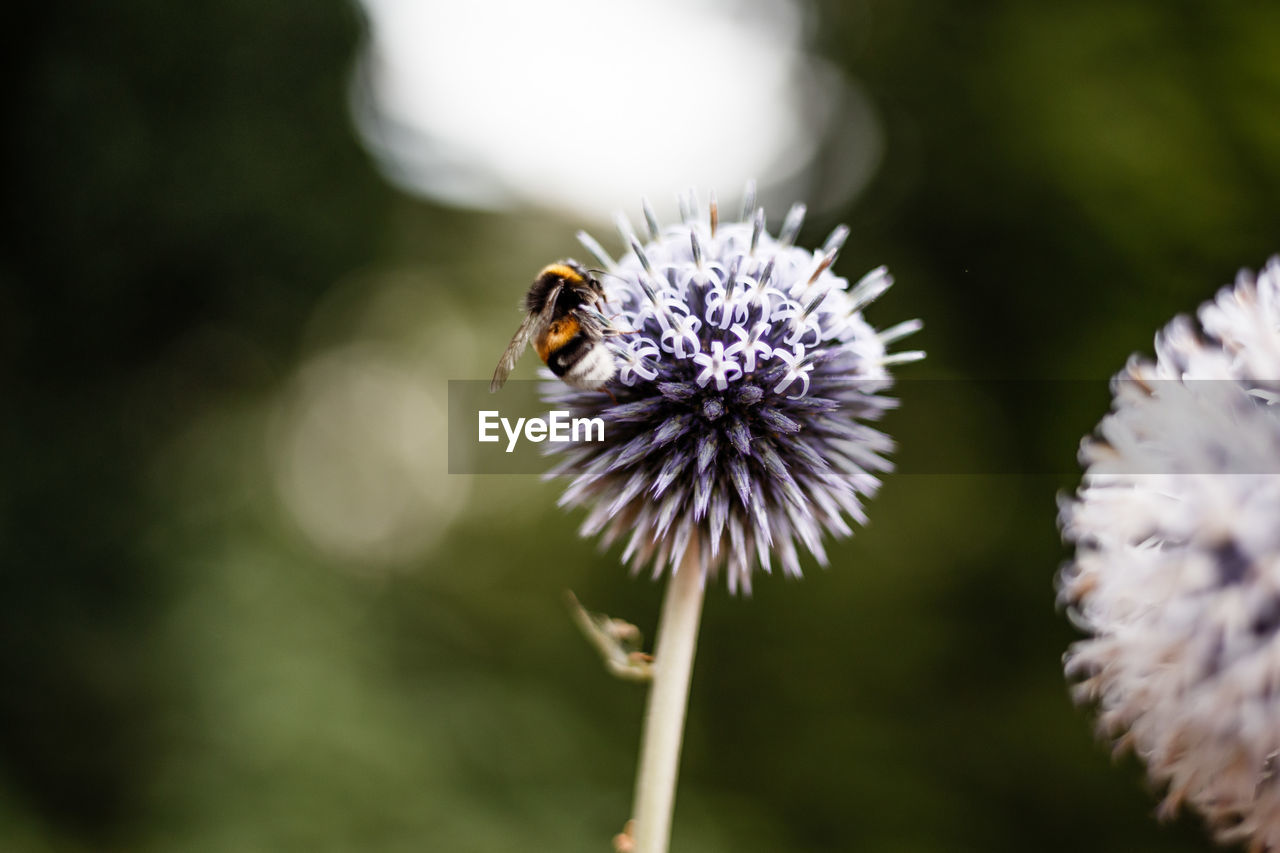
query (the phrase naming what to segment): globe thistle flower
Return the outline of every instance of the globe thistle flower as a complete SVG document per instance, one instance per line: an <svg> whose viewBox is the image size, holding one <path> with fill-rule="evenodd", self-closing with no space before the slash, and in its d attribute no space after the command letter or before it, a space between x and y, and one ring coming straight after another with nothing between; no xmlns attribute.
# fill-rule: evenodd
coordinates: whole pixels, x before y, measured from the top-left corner
<svg viewBox="0 0 1280 853"><path fill-rule="evenodd" d="M1167 790L1160 812L1169 816L1185 803L1202 813L1220 841L1249 841L1256 850L1280 848L1280 544L1280 407L1274 406L1280 386L1280 261L1277 257L1256 278L1245 272L1198 310L1198 321L1177 317L1157 336L1155 362L1133 357L1113 382L1114 406L1093 437L1082 442L1084 482L1075 499L1062 501L1060 522L1065 540L1077 550L1059 577L1060 599L1089 637L1073 645L1064 659L1080 700L1097 704L1100 729L1144 760L1151 780Z"/></svg>
<svg viewBox="0 0 1280 853"><path fill-rule="evenodd" d="M849 231L841 225L816 252L794 246L806 208L796 204L773 237L749 187L741 222L720 222L714 198L704 216L695 197L682 200L682 222L661 228L646 202L647 241L642 242L624 217L618 223L628 254L617 262L589 235L578 235L603 266L610 325L623 332L610 338L619 370L606 395L550 382L546 395L551 403L607 422L606 442L564 445L564 457L548 476L573 475L560 505L589 507L582 535L601 535L604 546L629 533L623 559L637 569L651 563L656 578L668 565L674 571L693 541L708 572L727 564L728 587L749 592L755 565L769 572L775 551L786 574L801 574L797 543L826 565L822 534L850 535L849 520L865 523L863 500L876 492L892 442L869 424L891 407L889 365L922 358L919 352L888 353L887 346L921 327L913 320L878 333L863 317L862 310L893 283L884 267L871 271L853 286L831 270Z"/></svg>

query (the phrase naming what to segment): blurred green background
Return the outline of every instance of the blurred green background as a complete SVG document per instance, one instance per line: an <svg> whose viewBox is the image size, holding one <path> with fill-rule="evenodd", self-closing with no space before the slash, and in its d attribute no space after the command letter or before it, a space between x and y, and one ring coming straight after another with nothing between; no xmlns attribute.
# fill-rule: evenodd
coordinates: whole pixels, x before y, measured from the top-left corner
<svg viewBox="0 0 1280 853"><path fill-rule="evenodd" d="M31 6L7 39L3 253L0 257L0 849L8 851L605 850L629 810L643 690L608 678L565 614L561 590L652 631L661 589L575 536L577 518L554 508L559 486L534 479L444 475L444 382L486 377L515 323L512 305L532 270L575 249L576 228L611 229L538 210L473 213L407 197L384 183L351 126L348 86L363 22L345 2L123 3ZM812 245L843 220L854 233L837 269L848 276L886 262L900 283L867 312L877 326L923 316L927 362L901 370L905 378L1106 379L1165 322L1279 249L1280 5L1161 2L824 2L805 6L816 51L861 83L882 124L883 158L865 193L844 208L811 216L800 241ZM711 593L695 673L673 849L755 851L1197 850L1209 846L1193 817L1162 828L1137 764L1112 761L1068 696L1058 660L1074 634L1054 603L1053 575L1065 555L1055 532L1055 495L1076 480L1063 475L891 476L870 509L872 522L799 583L763 578L749 600ZM945 424L913 421L909 401L889 425L899 439L1000 466L1008 453L1066 472L1078 441L1104 410L1060 407L1050 381L980 400ZM819 162L840 162L837 142Z"/></svg>

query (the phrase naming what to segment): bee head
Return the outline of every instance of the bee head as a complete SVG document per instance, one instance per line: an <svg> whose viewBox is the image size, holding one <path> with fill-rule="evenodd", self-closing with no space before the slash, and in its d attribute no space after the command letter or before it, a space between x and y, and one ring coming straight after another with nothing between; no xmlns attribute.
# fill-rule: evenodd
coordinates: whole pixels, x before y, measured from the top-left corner
<svg viewBox="0 0 1280 853"><path fill-rule="evenodd" d="M537 313L542 310L551 293L558 289L559 293L556 302L556 312L560 314L572 310L584 302L583 291L588 289L603 293L600 285L589 272L574 260L563 260L549 265L542 269L528 291L525 309L531 313Z"/></svg>

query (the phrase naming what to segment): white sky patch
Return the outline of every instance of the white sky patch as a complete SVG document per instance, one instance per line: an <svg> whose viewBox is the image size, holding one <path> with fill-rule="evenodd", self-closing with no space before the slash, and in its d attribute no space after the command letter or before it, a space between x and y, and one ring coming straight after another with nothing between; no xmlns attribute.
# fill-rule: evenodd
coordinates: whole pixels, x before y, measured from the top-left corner
<svg viewBox="0 0 1280 853"><path fill-rule="evenodd" d="M718 189L732 199L752 176L766 186L799 176L835 118L846 134L852 112L862 132L861 147L876 134L869 110L838 73L804 53L803 20L797 7L786 0L576 0L433 2L418 0L362 0L371 20L371 36L354 85L354 111L364 138L392 179L406 189L453 204L489 209L529 203L599 217L646 195L660 203L693 186ZM841 176L851 194L864 182L869 166Z"/></svg>

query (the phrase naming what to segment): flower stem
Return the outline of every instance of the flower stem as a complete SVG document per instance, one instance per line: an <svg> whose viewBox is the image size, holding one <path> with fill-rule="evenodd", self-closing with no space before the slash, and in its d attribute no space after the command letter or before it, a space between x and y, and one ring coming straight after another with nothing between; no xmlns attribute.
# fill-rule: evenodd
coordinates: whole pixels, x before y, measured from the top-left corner
<svg viewBox="0 0 1280 853"><path fill-rule="evenodd" d="M632 829L636 853L666 853L669 842L687 701L704 594L705 580L698 542L696 536L689 544L679 569L668 579L658 628L651 686L648 698L632 814L634 821Z"/></svg>

